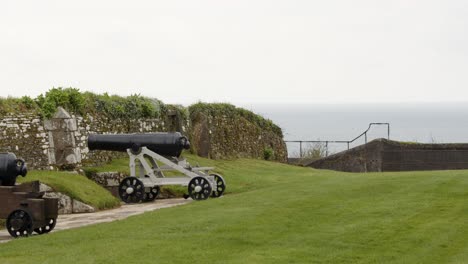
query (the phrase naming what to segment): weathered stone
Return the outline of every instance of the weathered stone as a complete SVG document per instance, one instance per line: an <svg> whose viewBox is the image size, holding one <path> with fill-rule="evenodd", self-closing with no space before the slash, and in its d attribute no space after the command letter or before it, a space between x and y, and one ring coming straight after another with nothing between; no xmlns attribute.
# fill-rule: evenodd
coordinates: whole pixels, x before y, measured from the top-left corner
<svg viewBox="0 0 468 264"><path fill-rule="evenodd" d="M40 192L52 192L53 190L51 187L45 184L41 183L40 186Z"/></svg>
<svg viewBox="0 0 468 264"><path fill-rule="evenodd" d="M77 130L77 126L76 121L75 119L66 119L64 120L65 124L65 127L66 131L75 131Z"/></svg>
<svg viewBox="0 0 468 264"><path fill-rule="evenodd" d="M58 107L56 112L53 117L55 119L70 119L71 117L69 113L63 108L62 107Z"/></svg>
<svg viewBox="0 0 468 264"><path fill-rule="evenodd" d="M121 180L126 177L126 175L120 172L100 172L94 174L90 176L90 179L105 187L110 186L118 186Z"/></svg>
<svg viewBox="0 0 468 264"><path fill-rule="evenodd" d="M75 213L91 213L95 212L95 208L91 206L81 202L77 200L72 200L72 212Z"/></svg>

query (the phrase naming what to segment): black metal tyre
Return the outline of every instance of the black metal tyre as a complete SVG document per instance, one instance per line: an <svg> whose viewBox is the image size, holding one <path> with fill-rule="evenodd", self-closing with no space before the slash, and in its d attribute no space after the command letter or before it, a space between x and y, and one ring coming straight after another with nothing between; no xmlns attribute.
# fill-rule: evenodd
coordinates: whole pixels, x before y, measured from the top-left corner
<svg viewBox="0 0 468 264"><path fill-rule="evenodd" d="M45 226L34 229L34 233L35 232L39 234L43 234L48 233L53 230L56 224L56 218L49 218L51 219L47 219L47 224Z"/></svg>
<svg viewBox="0 0 468 264"><path fill-rule="evenodd" d="M8 217L6 222L6 226L8 231L11 236L16 238L19 237L26 237L32 234L33 230L33 222L32 217L27 211L20 209L13 211Z"/></svg>
<svg viewBox="0 0 468 264"><path fill-rule="evenodd" d="M226 184L224 179L221 175L217 174L210 174L210 176L213 176L215 181L216 186L214 190L212 192L211 196L215 198L222 196L226 188Z"/></svg>
<svg viewBox="0 0 468 264"><path fill-rule="evenodd" d="M126 203L139 203L143 201L145 194L144 186L142 182L138 178L134 177L125 177L119 185L119 195L122 201Z"/></svg>
<svg viewBox="0 0 468 264"><path fill-rule="evenodd" d="M209 182L206 178L202 177L195 177L190 180L188 187L189 196L194 200L204 200L208 199L211 194L212 190L211 184Z"/></svg>
<svg viewBox="0 0 468 264"><path fill-rule="evenodd" d="M144 201L147 202L151 202L155 200L160 192L160 188L159 186L155 186L150 189L150 192L146 192L145 194Z"/></svg>

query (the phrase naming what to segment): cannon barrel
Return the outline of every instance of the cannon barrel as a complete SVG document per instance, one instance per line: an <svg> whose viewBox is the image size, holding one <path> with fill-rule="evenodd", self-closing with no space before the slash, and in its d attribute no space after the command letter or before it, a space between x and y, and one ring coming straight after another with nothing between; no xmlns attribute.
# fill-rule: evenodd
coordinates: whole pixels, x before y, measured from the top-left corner
<svg viewBox="0 0 468 264"><path fill-rule="evenodd" d="M132 151L137 152L141 147L145 147L160 155L166 156L179 157L183 149L190 149L190 144L187 138L177 131L173 133L158 133L136 134L90 134L88 137L88 146L89 150L100 150L119 151L124 152L128 149L132 149Z"/></svg>
<svg viewBox="0 0 468 264"><path fill-rule="evenodd" d="M16 178L20 175L24 177L27 173L27 167L25 161L22 159L18 159L14 153L0 153L0 184L3 186L14 186L16 182Z"/></svg>

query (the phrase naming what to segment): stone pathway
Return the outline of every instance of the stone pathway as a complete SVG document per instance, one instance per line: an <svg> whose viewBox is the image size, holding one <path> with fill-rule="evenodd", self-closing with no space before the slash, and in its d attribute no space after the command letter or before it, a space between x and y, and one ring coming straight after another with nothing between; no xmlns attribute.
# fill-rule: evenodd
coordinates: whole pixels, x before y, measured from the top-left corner
<svg viewBox="0 0 468 264"><path fill-rule="evenodd" d="M124 204L119 208L91 213L75 214L59 215L56 226L52 232L85 226L100 223L109 222L126 218L130 216L141 214L145 212L151 211L159 209L172 207L188 203L191 199L181 199L167 199L157 200L151 203L131 204ZM0 230L0 243L8 242L12 239L7 230L5 229Z"/></svg>

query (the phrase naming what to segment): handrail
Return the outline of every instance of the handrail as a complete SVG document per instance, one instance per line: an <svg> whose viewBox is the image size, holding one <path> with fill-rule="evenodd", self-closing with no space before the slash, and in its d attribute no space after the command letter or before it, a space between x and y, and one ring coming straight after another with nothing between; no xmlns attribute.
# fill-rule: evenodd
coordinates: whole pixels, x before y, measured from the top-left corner
<svg viewBox="0 0 468 264"><path fill-rule="evenodd" d="M300 158L302 158L303 154L302 147L302 143L325 143L326 149L326 156L328 156L328 143L345 143L347 144L347 148L349 151L350 147L351 142L352 143L363 136L365 137L365 143L367 143L367 134L370 129L375 125L386 125L387 127L387 139L390 139L390 123L369 123L369 127L362 133L358 136L353 139L348 141L344 141L326 140L325 141L321 140L286 140L283 142L295 143L299 143L300 145Z"/></svg>

